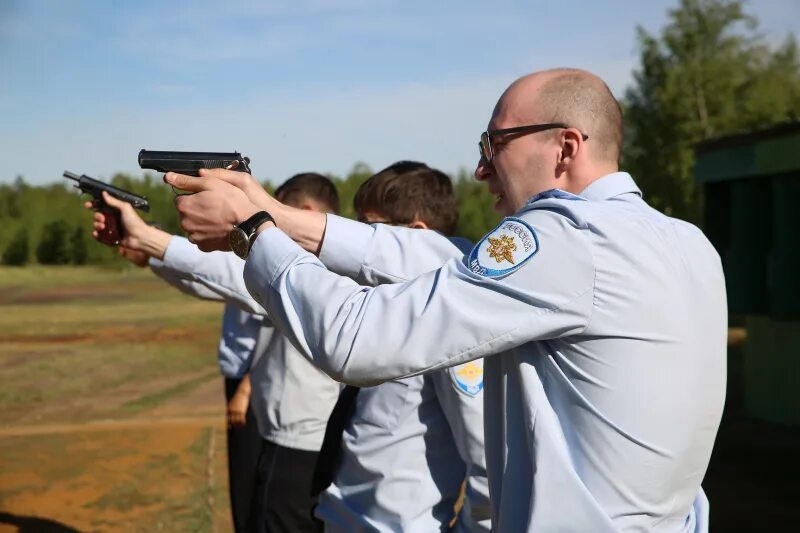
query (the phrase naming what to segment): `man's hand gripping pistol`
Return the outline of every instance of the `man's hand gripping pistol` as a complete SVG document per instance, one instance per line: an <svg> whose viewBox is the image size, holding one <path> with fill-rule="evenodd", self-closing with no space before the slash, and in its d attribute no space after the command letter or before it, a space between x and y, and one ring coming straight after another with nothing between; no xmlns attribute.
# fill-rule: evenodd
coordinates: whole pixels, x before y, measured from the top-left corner
<svg viewBox="0 0 800 533"><path fill-rule="evenodd" d="M93 198L93 207L105 215L105 229L98 234L98 241L108 245L117 245L124 236L124 228L122 224L119 211L106 204L101 193L106 192L115 198L130 204L135 208L145 212L149 212L149 204L146 198L84 175L79 176L64 170L63 177L76 181L75 187L79 189L84 193L90 194Z"/></svg>
<svg viewBox="0 0 800 533"><path fill-rule="evenodd" d="M237 152L226 153L222 152L191 152L169 151L154 151L141 149L138 156L138 161L141 168L159 171L164 173L171 172L197 177L199 177L199 169L211 169L220 168L250 173L250 159Z"/></svg>

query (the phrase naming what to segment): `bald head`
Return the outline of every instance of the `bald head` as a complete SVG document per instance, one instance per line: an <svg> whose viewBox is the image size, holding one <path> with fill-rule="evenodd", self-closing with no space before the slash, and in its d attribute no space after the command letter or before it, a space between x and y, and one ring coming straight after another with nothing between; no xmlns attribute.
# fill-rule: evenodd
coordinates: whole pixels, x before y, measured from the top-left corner
<svg viewBox="0 0 800 533"><path fill-rule="evenodd" d="M508 88L498 103L498 108L502 107L507 112L517 116L521 123L540 123L561 122L578 129L590 136L586 146L596 161L615 163L619 161L622 144L622 116L620 106L606 84L598 77L584 70L561 68L534 73L517 80Z"/></svg>
<svg viewBox="0 0 800 533"><path fill-rule="evenodd" d="M547 190L558 189L578 195L594 181L617 170L622 142L622 124L620 107L604 82L591 73L576 69L555 69L531 74L515 81L503 94L496 105L486 132L488 139L482 139L482 154L475 171L476 180L487 182L489 192L499 198L494 209L509 216L522 207L533 196ZM501 132L516 127L551 123L566 124L568 128L556 127L535 132ZM491 148L491 152L484 152L484 146Z"/></svg>

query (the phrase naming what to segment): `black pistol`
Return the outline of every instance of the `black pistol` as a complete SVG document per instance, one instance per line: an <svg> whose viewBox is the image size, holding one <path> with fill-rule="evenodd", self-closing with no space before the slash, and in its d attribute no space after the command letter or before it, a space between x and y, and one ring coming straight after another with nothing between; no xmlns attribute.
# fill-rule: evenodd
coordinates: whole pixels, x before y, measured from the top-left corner
<svg viewBox="0 0 800 533"><path fill-rule="evenodd" d="M102 197L102 191L106 192L115 198L130 204L135 208L145 212L149 212L149 204L146 198L95 179L85 175L78 175L64 170L63 177L76 181L75 187L79 189L84 193L90 194L93 198L92 202L95 209L105 215L105 229L98 234L98 240L104 244L117 245L124 236L124 228L121 222L119 210L106 204Z"/></svg>
<svg viewBox="0 0 800 533"><path fill-rule="evenodd" d="M155 151L142 149L138 156L138 161L141 168L159 171L164 173L171 172L197 177L200 169L208 169L221 168L251 173L250 165L250 159L237 152L226 153L222 152L191 152L169 151Z"/></svg>

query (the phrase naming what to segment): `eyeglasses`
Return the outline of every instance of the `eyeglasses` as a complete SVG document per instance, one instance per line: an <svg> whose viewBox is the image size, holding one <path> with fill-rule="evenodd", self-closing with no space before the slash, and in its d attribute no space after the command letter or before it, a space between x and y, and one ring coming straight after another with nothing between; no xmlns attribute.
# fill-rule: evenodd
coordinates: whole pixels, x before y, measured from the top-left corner
<svg viewBox="0 0 800 533"><path fill-rule="evenodd" d="M521 126L510 128L494 130L488 130L482 133L479 142L479 150L481 159L489 163L493 161L494 151L491 140L492 136L515 134L530 134L557 128L569 128L568 124L560 123L547 123L543 124ZM589 137L586 133L581 133L583 140L586 141Z"/></svg>

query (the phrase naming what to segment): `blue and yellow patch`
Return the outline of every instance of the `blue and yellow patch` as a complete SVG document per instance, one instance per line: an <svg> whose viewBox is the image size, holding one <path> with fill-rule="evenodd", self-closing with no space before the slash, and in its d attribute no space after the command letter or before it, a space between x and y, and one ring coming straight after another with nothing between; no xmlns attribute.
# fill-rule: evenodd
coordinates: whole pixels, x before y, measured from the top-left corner
<svg viewBox="0 0 800 533"><path fill-rule="evenodd" d="M468 258L467 266L473 273L493 278L501 278L510 274L518 269L538 252L539 246L537 235L531 226L522 220L514 217L509 217L502 220L499 226L482 239L472 250Z"/></svg>
<svg viewBox="0 0 800 533"><path fill-rule="evenodd" d="M450 368L449 371L455 388L460 392L469 396L474 397L478 395L483 389L483 367L482 360L475 360Z"/></svg>

